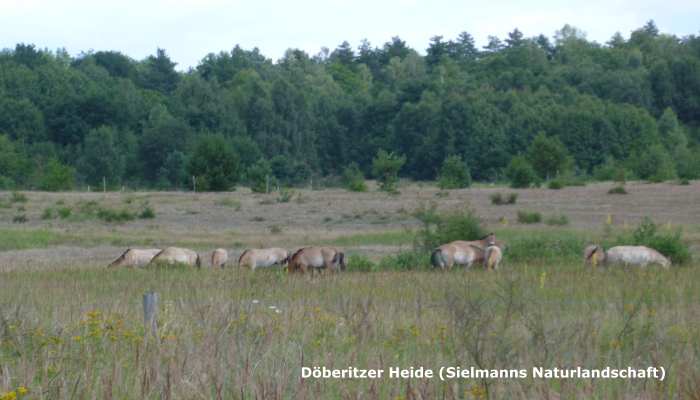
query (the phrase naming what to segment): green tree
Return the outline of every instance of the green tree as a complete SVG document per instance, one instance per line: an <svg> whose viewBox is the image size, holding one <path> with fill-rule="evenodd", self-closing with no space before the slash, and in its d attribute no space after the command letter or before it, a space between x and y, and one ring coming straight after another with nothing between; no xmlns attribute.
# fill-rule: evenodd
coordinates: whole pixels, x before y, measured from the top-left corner
<svg viewBox="0 0 700 400"><path fill-rule="evenodd" d="M406 157L397 155L392 152L388 152L380 148L372 162L372 173L378 181L380 185L380 190L391 192L395 192L398 181L398 174L402 167L406 161Z"/></svg>
<svg viewBox="0 0 700 400"><path fill-rule="evenodd" d="M189 161L188 168L189 173L197 179L198 184L198 188L204 191L225 191L233 189L239 178L239 161L229 142L220 134L209 134L199 137L195 145L194 151Z"/></svg>
<svg viewBox="0 0 700 400"><path fill-rule="evenodd" d="M648 180L652 182L660 182L676 178L676 174L674 162L669 153L662 144L652 145L648 150L643 152L634 154L631 158L634 173L640 178Z"/></svg>
<svg viewBox="0 0 700 400"><path fill-rule="evenodd" d="M466 164L459 155L451 155L444 160L438 179L438 184L441 189L448 189L465 188L471 186L471 177L470 172Z"/></svg>
<svg viewBox="0 0 700 400"><path fill-rule="evenodd" d="M246 174L247 180L253 192L264 193L268 190L270 190L273 183L272 169L270 164L266 159L261 158L254 164L249 167Z"/></svg>
<svg viewBox="0 0 700 400"><path fill-rule="evenodd" d="M62 164L58 159L50 159L37 178L38 187L40 190L51 191L60 191L73 189L75 185L75 171L72 167Z"/></svg>
<svg viewBox="0 0 700 400"><path fill-rule="evenodd" d="M104 176L108 185L113 186L120 183L124 167L123 157L120 155L115 142L117 135L113 127L103 126L89 132L85 139L82 151L82 155L78 162L78 172L84 176L85 182L94 186L102 185Z"/></svg>
<svg viewBox="0 0 700 400"><path fill-rule="evenodd" d="M549 179L559 175L565 173L572 163L568 151L558 138L546 136L542 131L535 138L528 148L527 155L528 160L539 177L543 179Z"/></svg>
<svg viewBox="0 0 700 400"><path fill-rule="evenodd" d="M512 158L505 171L505 175L509 179L511 188L526 188L537 182L537 175L532 166L526 158L522 156L517 156Z"/></svg>
<svg viewBox="0 0 700 400"><path fill-rule="evenodd" d="M344 169L343 174L343 181L346 188L351 191L358 192L365 192L367 188L364 175L357 164L358 163L352 162Z"/></svg>

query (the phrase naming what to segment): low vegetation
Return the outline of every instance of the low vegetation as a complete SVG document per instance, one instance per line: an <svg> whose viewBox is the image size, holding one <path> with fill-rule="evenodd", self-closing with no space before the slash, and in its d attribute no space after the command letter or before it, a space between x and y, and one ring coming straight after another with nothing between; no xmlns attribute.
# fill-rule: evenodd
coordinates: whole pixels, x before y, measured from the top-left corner
<svg viewBox="0 0 700 400"><path fill-rule="evenodd" d="M506 196L499 192L490 195L490 200L492 204L497 205L509 205L516 204L518 197L518 193L510 193Z"/></svg>
<svg viewBox="0 0 700 400"><path fill-rule="evenodd" d="M628 194L624 186L620 185L618 185L608 190L608 194L617 195L623 195Z"/></svg>
<svg viewBox="0 0 700 400"><path fill-rule="evenodd" d="M519 210L517 213L517 219L519 223L524 224L534 224L542 222L542 214L538 212L527 211L523 210Z"/></svg>

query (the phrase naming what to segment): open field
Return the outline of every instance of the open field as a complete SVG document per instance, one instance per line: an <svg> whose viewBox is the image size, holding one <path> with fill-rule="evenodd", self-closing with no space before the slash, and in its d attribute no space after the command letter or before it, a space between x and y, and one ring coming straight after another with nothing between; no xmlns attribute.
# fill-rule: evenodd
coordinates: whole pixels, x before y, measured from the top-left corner
<svg viewBox="0 0 700 400"><path fill-rule="evenodd" d="M700 399L700 214L700 181L687 186L627 184L628 196L607 195L610 183L556 190L538 189L519 190L516 205L493 206L488 197L495 192L512 193L513 189L485 187L451 191L446 196L427 184L402 187L399 197L378 193L349 193L343 190L297 190L287 203L276 194L260 195L241 189L232 193L25 193L26 201L12 201L11 193L0 193L0 367L0 394L25 386L29 391L25 398L196 398L419 399L549 398ZM414 232L420 227L412 211L433 202L443 211L471 206L498 237L512 243L552 239L575 247L604 237L606 229L619 232L633 228L643 216L651 216L664 230L682 228L696 261L670 270L585 270L574 252L524 260L507 256L500 272L458 270L442 273L427 270L363 272L355 271L319 277L290 277L280 271L196 270L108 270L103 267L127 246L187 245L205 254L217 247L225 247L234 259L244 247L278 245L289 248L318 243L340 246L352 257L362 255L375 262L412 247ZM618 380L466 379L300 380L300 366L322 366L337 368L354 366L362 368L472 366L482 368L581 367L665 367L667 380ZM161 295L159 340L144 339L141 295L152 289ZM84 209L92 201L91 207L138 212L147 206L153 208L156 217L109 224ZM521 210L568 216L568 226L518 225L516 214ZM11 222L19 214L27 216L24 223Z"/></svg>

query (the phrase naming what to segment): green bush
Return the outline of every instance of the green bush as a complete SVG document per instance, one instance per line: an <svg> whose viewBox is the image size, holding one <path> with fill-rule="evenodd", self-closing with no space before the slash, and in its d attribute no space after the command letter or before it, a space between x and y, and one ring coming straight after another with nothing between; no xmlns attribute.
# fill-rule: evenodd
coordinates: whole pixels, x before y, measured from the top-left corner
<svg viewBox="0 0 700 400"><path fill-rule="evenodd" d="M13 191L10 198L10 202L15 203L24 203L28 200L26 195L22 193L14 191Z"/></svg>
<svg viewBox="0 0 700 400"><path fill-rule="evenodd" d="M270 190L274 183L274 178L272 175L272 171L270 163L261 158L254 164L250 166L247 172L247 179L253 192L260 193L265 193Z"/></svg>
<svg viewBox="0 0 700 400"><path fill-rule="evenodd" d="M68 166L64 165L59 161L55 159L51 159L47 164L42 173L38 178L38 188L47 191L54 191L71 190L75 185L75 170Z"/></svg>
<svg viewBox="0 0 700 400"><path fill-rule="evenodd" d="M555 179L548 182L548 188L550 189L557 190L562 189L565 185L562 180L558 179Z"/></svg>
<svg viewBox="0 0 700 400"><path fill-rule="evenodd" d="M26 223L28 219L27 218L25 214L18 214L20 215L15 215L12 220L13 223L21 224L22 223Z"/></svg>
<svg viewBox="0 0 700 400"><path fill-rule="evenodd" d="M622 194L620 195L628 194L624 186L620 185L619 185L610 189L607 193L610 194Z"/></svg>
<svg viewBox="0 0 700 400"><path fill-rule="evenodd" d="M527 160L525 157L517 156L512 158L508 166L505 171L505 175L509 179L511 188L527 188L538 181L537 175L531 164Z"/></svg>
<svg viewBox="0 0 700 400"><path fill-rule="evenodd" d="M138 218L143 219L152 219L156 217L156 216L155 212L153 208L149 206L147 206L139 213Z"/></svg>
<svg viewBox="0 0 700 400"><path fill-rule="evenodd" d="M442 244L457 240L475 240L480 239L486 235L486 230L482 227L480 219L472 209L466 209L460 212L453 212L442 214L437 213L435 203L429 207L421 207L412 214L422 223L422 227L417 232L414 242L414 248L418 251L429 251Z"/></svg>
<svg viewBox="0 0 700 400"><path fill-rule="evenodd" d="M517 219L519 223L524 224L533 224L542 222L542 217L541 213L537 212L532 212L521 210L517 212Z"/></svg>
<svg viewBox="0 0 700 400"><path fill-rule="evenodd" d="M438 178L438 186L442 189L456 189L469 187L471 184L471 177L470 172L466 164L459 155L451 155L444 160Z"/></svg>
<svg viewBox="0 0 700 400"><path fill-rule="evenodd" d="M226 191L234 188L239 178L240 173L239 160L238 156L226 138L221 134L208 134L203 135L198 138L194 148L194 152L189 161L188 166L188 171L190 175L197 177L197 189L204 191Z"/></svg>
<svg viewBox="0 0 700 400"><path fill-rule="evenodd" d="M357 192L365 192L367 188L364 175L357 164L358 163L352 162L344 169L343 174L343 183L346 189L350 191Z"/></svg>
<svg viewBox="0 0 700 400"><path fill-rule="evenodd" d="M546 224L552 226L562 226L567 225L569 224L569 220L567 216L562 214L558 215L553 215L548 217L545 221Z"/></svg>
<svg viewBox="0 0 700 400"><path fill-rule="evenodd" d="M286 203L290 202L294 195L294 192L290 190L286 189L281 189L278 196L277 197L276 202L279 203Z"/></svg>
<svg viewBox="0 0 700 400"><path fill-rule="evenodd" d="M353 271L370 272L376 270L377 266L370 259L363 255L355 254L348 257L347 266L348 264L348 270Z"/></svg>
<svg viewBox="0 0 700 400"><path fill-rule="evenodd" d="M132 213L125 209L119 210L114 210L106 208L99 208L97 211L96 216L100 219L106 222L111 223L121 223L131 221L137 217Z"/></svg>
<svg viewBox="0 0 700 400"><path fill-rule="evenodd" d="M498 193L494 193L489 196L492 204L497 205L504 205L506 204L511 205L517 203L518 193L510 193L506 198L499 191Z"/></svg>
<svg viewBox="0 0 700 400"><path fill-rule="evenodd" d="M372 162L372 173L376 178L380 185L380 190L395 194L397 192L398 174L400 170L406 162L406 157L397 155L392 152L388 152L384 150L379 150Z"/></svg>
<svg viewBox="0 0 700 400"><path fill-rule="evenodd" d="M685 264L691 260L691 255L689 247L682 239L682 233L680 229L673 232L663 233L659 232L657 225L648 217L645 217L631 235L629 234L624 234L618 237L612 245L642 245L656 250L671 260L673 264Z"/></svg>
<svg viewBox="0 0 700 400"><path fill-rule="evenodd" d="M54 211L51 207L48 207L43 210L41 217L42 220L46 220L55 218Z"/></svg>
<svg viewBox="0 0 700 400"><path fill-rule="evenodd" d="M430 253L423 251L416 250L412 251L404 251L391 255L383 257L379 263L378 268L382 270L410 270L424 268L430 264Z"/></svg>
<svg viewBox="0 0 700 400"><path fill-rule="evenodd" d="M58 215L61 219L65 219L67 218L71 215L72 211L71 208L67 207L60 207L56 210Z"/></svg>
<svg viewBox="0 0 700 400"><path fill-rule="evenodd" d="M560 260L579 260L581 256L581 252L587 243L585 239L575 234L564 231L553 231L551 232L529 232L525 235L519 235L508 240L506 249L503 254L507 259L519 262L526 262L541 261L545 260L549 262Z"/></svg>

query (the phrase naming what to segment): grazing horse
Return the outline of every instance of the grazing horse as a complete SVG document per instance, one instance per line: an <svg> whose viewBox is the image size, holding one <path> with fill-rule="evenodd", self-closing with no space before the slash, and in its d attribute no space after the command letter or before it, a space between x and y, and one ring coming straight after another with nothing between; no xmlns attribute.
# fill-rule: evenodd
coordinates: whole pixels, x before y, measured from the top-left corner
<svg viewBox="0 0 700 400"><path fill-rule="evenodd" d="M487 270L497 270L502 259L502 252L500 248L494 244L489 244L485 251L484 260L484 268Z"/></svg>
<svg viewBox="0 0 700 400"><path fill-rule="evenodd" d="M440 246L433 251L431 257L431 262L433 267L437 267L451 269L455 264L460 265L465 265L468 269L475 263L480 263L484 261L485 257L485 252L488 246L491 245L499 248L499 252L504 247L504 243L496 240L494 234L491 233L479 240L469 241L454 241Z"/></svg>
<svg viewBox="0 0 700 400"><path fill-rule="evenodd" d="M228 254L226 250L224 249L218 248L212 252L211 259L211 264L212 268L217 268L215 267L224 268L225 265L228 259Z"/></svg>
<svg viewBox="0 0 700 400"><path fill-rule="evenodd" d="M346 266L344 253L332 247L306 247L300 249L291 256L288 267L288 273L299 272L305 273L310 269L312 273L315 271L329 270L335 272L341 270L345 270Z"/></svg>
<svg viewBox="0 0 700 400"><path fill-rule="evenodd" d="M182 264L192 266L201 267L201 263L200 256L195 252L189 249L174 247L168 247L152 258L150 264L164 264L169 265Z"/></svg>
<svg viewBox="0 0 700 400"><path fill-rule="evenodd" d="M107 267L116 267L120 266L129 267L145 267L153 258L156 255L162 250L160 249L127 249L124 253L111 263Z"/></svg>
<svg viewBox="0 0 700 400"><path fill-rule="evenodd" d="M269 267L273 265L285 265L289 260L289 254L286 249L278 248L262 248L260 249L246 249L240 256L238 262L239 267L245 266L253 270L259 267Z"/></svg>
<svg viewBox="0 0 700 400"><path fill-rule="evenodd" d="M584 260L586 264L594 266L618 264L645 267L650 264L658 264L665 268L669 268L671 262L664 256L655 250L644 246L616 246L611 248L606 251L599 245L589 245L584 251Z"/></svg>

